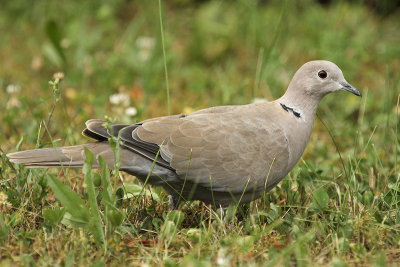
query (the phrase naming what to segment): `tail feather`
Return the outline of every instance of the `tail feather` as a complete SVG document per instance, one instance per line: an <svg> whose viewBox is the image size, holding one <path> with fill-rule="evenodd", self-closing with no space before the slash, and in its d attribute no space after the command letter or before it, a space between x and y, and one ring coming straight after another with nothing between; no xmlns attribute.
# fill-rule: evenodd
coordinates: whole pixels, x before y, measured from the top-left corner
<svg viewBox="0 0 400 267"><path fill-rule="evenodd" d="M17 163L22 164L28 167L57 167L80 168L83 166L85 157L84 152L84 148L87 147L95 156L96 159L98 155L105 154L110 154L106 152L112 151L108 144L109 143L99 142L81 145L55 148L46 148L29 150L11 153L6 155L12 163ZM97 166L97 163L93 164Z"/></svg>

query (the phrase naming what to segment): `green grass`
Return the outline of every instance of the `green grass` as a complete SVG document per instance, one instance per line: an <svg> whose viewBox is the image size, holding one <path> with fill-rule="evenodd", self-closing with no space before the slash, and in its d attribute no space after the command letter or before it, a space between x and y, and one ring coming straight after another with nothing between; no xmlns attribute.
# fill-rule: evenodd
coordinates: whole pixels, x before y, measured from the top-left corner
<svg viewBox="0 0 400 267"><path fill-rule="evenodd" d="M270 1L264 5L255 0L229 1L161 1L161 10L158 1L95 1L73 2L15 0L3 4L0 10L0 137L1 142L0 201L0 265L74 265L95 266L128 264L204 266L324 265L341 266L370 265L382 266L400 263L400 179L399 162L400 27L398 12L384 18L362 5L338 1L330 6L321 6L311 1ZM255 96L274 100L282 94L295 71L305 62L313 59L331 60L340 66L349 82L363 92L363 100L346 93L331 94L321 102L313 134L302 160L284 180L264 197L234 212L233 207L224 215L198 202L189 203L169 214L167 195L159 188L143 187L137 180L125 174L111 173L103 167L103 171L47 170L26 169L8 162L3 154L20 149L78 144L87 141L80 133L87 118L107 118L125 122L133 122L155 116L180 113L217 105L250 103ZM116 93L126 94L130 102L122 109L110 103L109 96ZM49 82L55 72L65 73L58 92ZM128 106L137 108L137 116L125 115ZM169 84L170 105L165 97Z"/></svg>

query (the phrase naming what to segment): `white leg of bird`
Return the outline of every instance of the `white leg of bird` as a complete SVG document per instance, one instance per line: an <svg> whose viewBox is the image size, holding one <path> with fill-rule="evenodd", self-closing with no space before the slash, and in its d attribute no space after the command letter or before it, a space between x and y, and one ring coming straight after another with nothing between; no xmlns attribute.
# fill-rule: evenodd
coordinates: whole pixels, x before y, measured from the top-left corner
<svg viewBox="0 0 400 267"><path fill-rule="evenodd" d="M178 209L177 208L177 203L178 205L176 197L173 195L168 195L168 207L170 211Z"/></svg>

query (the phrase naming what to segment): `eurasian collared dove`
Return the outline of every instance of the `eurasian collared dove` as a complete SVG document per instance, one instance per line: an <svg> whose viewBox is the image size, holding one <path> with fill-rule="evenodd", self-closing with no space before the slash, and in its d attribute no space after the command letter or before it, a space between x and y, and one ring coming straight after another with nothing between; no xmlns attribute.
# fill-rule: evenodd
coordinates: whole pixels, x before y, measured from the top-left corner
<svg viewBox="0 0 400 267"><path fill-rule="evenodd" d="M218 206L226 206L233 202L246 203L258 198L270 190L288 174L299 160L305 149L310 137L318 104L325 94L344 89L358 96L362 94L345 80L341 71L335 64L328 61L312 61L303 65L295 74L283 96L275 101L236 106L220 106L208 108L186 115L185 114L155 118L130 125L113 125L110 129L106 129L102 120L87 120L83 135L95 139L95 142L77 146L37 149L8 154L10 161L30 167L82 167L84 162L84 148L86 147L97 157L101 156L107 163L110 168L114 167L114 153L108 142L108 138L119 135L123 143L120 156L120 169L144 181L150 172L148 183L155 185L161 185L171 197L170 207L175 207L178 200L200 200L208 204L214 204ZM100 167L95 162L94 167Z"/></svg>

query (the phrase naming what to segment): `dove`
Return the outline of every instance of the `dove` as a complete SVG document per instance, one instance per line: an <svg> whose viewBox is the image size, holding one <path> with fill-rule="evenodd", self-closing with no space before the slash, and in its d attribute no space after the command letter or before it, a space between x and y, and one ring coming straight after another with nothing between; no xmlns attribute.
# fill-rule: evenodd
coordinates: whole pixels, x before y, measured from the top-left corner
<svg viewBox="0 0 400 267"><path fill-rule="evenodd" d="M93 119L86 122L86 127L82 133L95 141L83 145L36 149L12 153L7 156L12 163L19 163L31 168L40 167L59 167L82 168L85 158L84 148L89 149L96 158L93 168L99 168L97 158L102 157L111 169L115 166L113 149L109 145L108 138L118 137L122 143L120 153L119 169L155 186L162 186L169 196L169 207L174 210L182 201L199 200L207 204L225 207L233 203L247 203L259 198L279 183L294 167L302 156L312 132L318 104L325 95L337 91L344 90L361 97L361 93L346 81L340 68L332 62L319 60L307 62L297 70L282 97L270 102L241 105L219 106L203 109L192 113L153 118L134 124L114 124L109 127L105 127L105 121Z"/></svg>

